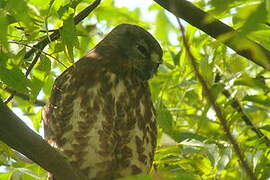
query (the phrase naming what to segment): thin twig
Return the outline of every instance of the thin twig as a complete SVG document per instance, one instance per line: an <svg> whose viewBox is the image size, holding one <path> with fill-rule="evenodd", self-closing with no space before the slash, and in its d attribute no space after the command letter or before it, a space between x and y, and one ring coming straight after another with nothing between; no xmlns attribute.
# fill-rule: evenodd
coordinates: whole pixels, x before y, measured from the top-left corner
<svg viewBox="0 0 270 180"><path fill-rule="evenodd" d="M212 92L208 86L205 80L199 71L198 66L197 68L196 60L192 53L191 54L190 48L188 44L188 42L185 36L184 28L179 19L179 18L176 17L180 28L180 32L182 33L183 42L190 60L192 66L198 79L202 86L206 94L207 99L214 109L218 118L219 118L221 126L222 126L225 134L229 140L233 147L235 152L239 159L242 166L251 180L255 180L257 179L255 175L249 166L243 155L239 146L232 134L225 118L220 107L219 106L216 102L214 96Z"/></svg>
<svg viewBox="0 0 270 180"><path fill-rule="evenodd" d="M39 32L45 33L49 32L53 32L57 30L51 29L53 30L40 30ZM23 31L26 29L24 27L14 26L15 28L19 30Z"/></svg>
<svg viewBox="0 0 270 180"><path fill-rule="evenodd" d="M50 57L56 61L63 66L63 67L68 68L65 64L58 60L57 58L50 54L44 51L41 51L41 53L49 57ZM32 48L36 48L35 47L22 42L14 41L8 41L8 43L12 43L21 45Z"/></svg>
<svg viewBox="0 0 270 180"><path fill-rule="evenodd" d="M3 102L6 104L11 101L14 97L14 93L13 93Z"/></svg>
<svg viewBox="0 0 270 180"><path fill-rule="evenodd" d="M265 144L269 147L270 147L270 141L267 136L256 127L252 122L250 118L246 115L239 102L236 98L231 96L231 94L228 90L224 89L222 92L223 95L227 98L232 100L231 106L241 115L241 117L247 126L249 126L253 132L255 132L260 139L262 139ZM217 82L221 79L220 74L217 74L215 80L215 82Z"/></svg>
<svg viewBox="0 0 270 180"><path fill-rule="evenodd" d="M46 104L44 101L38 100L37 99L33 101L31 101L31 99L28 95L18 92L7 87L5 88L0 88L3 89L5 91L10 93L14 95L15 96L19 97L24 100L32 102L35 106L45 106Z"/></svg>

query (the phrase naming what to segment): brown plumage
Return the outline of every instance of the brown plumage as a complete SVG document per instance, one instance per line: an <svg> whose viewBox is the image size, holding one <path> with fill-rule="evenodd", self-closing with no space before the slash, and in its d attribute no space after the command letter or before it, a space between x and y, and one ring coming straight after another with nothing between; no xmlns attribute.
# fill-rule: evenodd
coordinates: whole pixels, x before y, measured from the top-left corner
<svg viewBox="0 0 270 180"><path fill-rule="evenodd" d="M156 136L157 132L156 128L155 111L151 100L151 96L147 81L157 70L159 64L161 63L162 53L161 47L151 34L140 27L135 25L125 24L121 24L112 30L95 48L60 75L55 82L49 104L43 114L45 132L45 136L49 143L60 150L68 159L75 168L79 168L89 179L110 180L125 176L136 175L142 173L148 173L152 165L156 143Z"/></svg>

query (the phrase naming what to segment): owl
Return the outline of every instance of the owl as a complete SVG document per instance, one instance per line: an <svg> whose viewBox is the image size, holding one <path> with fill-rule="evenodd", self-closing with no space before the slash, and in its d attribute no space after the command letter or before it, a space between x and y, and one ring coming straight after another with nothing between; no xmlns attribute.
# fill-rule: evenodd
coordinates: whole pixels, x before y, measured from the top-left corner
<svg viewBox="0 0 270 180"><path fill-rule="evenodd" d="M111 180L123 177L148 173L152 166L156 144L157 132L155 110L151 98L151 94L149 89L148 80L156 73L159 66L162 62L162 50L158 42L152 35L142 28L136 25L126 24L121 24L116 27L86 55L80 59L72 66L65 70L55 81L50 98L49 103L44 110L43 116L45 137L50 144L61 151L74 168L78 168L89 180Z"/></svg>

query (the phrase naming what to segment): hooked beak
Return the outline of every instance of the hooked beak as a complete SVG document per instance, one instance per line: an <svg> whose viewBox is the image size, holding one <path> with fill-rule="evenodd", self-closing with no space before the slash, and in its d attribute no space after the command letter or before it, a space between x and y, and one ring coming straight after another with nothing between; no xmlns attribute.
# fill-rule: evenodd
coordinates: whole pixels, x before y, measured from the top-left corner
<svg viewBox="0 0 270 180"><path fill-rule="evenodd" d="M145 80L149 80L155 73L156 75L159 65L163 63L163 59L162 58L159 54L155 53L152 53L150 56L150 61L146 61L148 62L146 63L144 68L142 69L140 69L139 75Z"/></svg>
<svg viewBox="0 0 270 180"><path fill-rule="evenodd" d="M162 57L159 57L161 56L156 53L152 53L151 56L151 58L152 62L158 65L162 64L163 62L163 61Z"/></svg>
<svg viewBox="0 0 270 180"><path fill-rule="evenodd" d="M158 54L154 52L154 53L151 54L151 60L154 65L154 67L153 72L154 70L153 74L157 74L156 73L158 69L159 65L163 63L163 61L162 57Z"/></svg>

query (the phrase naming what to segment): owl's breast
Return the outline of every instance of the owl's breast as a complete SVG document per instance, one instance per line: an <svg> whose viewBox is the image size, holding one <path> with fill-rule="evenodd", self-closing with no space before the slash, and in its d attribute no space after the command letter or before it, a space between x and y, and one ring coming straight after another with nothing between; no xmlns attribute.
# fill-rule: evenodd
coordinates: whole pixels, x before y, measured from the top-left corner
<svg viewBox="0 0 270 180"><path fill-rule="evenodd" d="M150 91L146 82L141 81L135 77L120 77L113 73L107 72L96 77L100 79L90 84L85 83L75 89L76 93L66 93L62 96L62 100L58 102L58 106L62 107L65 100L66 107L61 110L70 113L54 113L53 115L56 122L52 127L53 134L59 134L55 137L55 141L59 149L61 149L73 165L80 168L90 179L109 179L142 173L146 173L150 170L153 160L154 152L156 144L156 124L154 110L151 99ZM66 88L72 90L70 86L74 86L75 82L69 84Z"/></svg>

